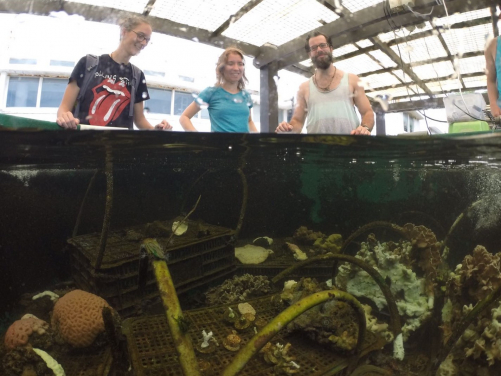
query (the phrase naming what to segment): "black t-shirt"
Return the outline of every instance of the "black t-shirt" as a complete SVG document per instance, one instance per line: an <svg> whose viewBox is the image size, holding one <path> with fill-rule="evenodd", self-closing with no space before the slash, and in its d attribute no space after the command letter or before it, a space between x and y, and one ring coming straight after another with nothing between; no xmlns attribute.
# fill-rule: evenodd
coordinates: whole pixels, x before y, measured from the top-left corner
<svg viewBox="0 0 501 376"><path fill-rule="evenodd" d="M81 102L78 116L81 124L121 127L133 129L133 117L129 117L129 109L131 105L130 91L132 82L133 71L130 63L126 65L117 63L108 54L104 54L99 57L99 63L93 77ZM69 82L75 80L79 88L82 85L86 66L86 55L79 60L72 73ZM137 103L149 99L144 73L142 71L140 82L136 83L137 87L134 103Z"/></svg>

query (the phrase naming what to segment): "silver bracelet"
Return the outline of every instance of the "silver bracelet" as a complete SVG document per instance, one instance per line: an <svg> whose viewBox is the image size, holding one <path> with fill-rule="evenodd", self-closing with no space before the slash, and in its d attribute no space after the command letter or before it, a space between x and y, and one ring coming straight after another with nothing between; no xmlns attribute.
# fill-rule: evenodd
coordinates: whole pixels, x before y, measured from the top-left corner
<svg viewBox="0 0 501 376"><path fill-rule="evenodd" d="M359 126L365 127L370 133L372 131L371 128L370 128L366 125L362 124Z"/></svg>

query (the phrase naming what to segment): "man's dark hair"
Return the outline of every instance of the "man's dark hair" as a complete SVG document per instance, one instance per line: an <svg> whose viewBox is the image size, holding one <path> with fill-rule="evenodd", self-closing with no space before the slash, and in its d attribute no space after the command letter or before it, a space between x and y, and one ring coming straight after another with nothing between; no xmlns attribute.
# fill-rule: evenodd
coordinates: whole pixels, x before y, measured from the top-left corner
<svg viewBox="0 0 501 376"><path fill-rule="evenodd" d="M306 52L310 53L309 40L311 38L319 36L324 36L328 45L331 46L332 46L332 44L331 37L329 37L324 34L317 31L316 31L312 34L314 35L308 35L306 39L305 48Z"/></svg>

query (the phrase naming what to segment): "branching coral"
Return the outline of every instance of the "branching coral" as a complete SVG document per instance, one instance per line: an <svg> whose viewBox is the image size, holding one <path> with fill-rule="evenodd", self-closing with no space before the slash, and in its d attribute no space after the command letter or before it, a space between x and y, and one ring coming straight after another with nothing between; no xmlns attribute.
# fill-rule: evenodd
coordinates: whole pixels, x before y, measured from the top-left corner
<svg viewBox="0 0 501 376"><path fill-rule="evenodd" d="M244 301L254 297L262 296L270 292L271 290L270 282L266 276L254 276L249 274L245 274L241 276L235 276L231 279L224 281L222 285L210 289L206 294L206 301L208 305L227 304Z"/></svg>
<svg viewBox="0 0 501 376"><path fill-rule="evenodd" d="M451 341L450 336L461 331L460 327L464 318L473 308L483 301L492 293L498 290L501 285L501 258L500 254L492 255L482 246L477 246L474 250L472 255L467 255L461 264L457 266L455 273L452 273L447 286L447 293L448 299L442 312L444 339L445 344ZM464 349L464 356L487 361L490 366L501 359L501 304L497 303L491 310L487 310L477 316L469 327L462 334L456 347Z"/></svg>

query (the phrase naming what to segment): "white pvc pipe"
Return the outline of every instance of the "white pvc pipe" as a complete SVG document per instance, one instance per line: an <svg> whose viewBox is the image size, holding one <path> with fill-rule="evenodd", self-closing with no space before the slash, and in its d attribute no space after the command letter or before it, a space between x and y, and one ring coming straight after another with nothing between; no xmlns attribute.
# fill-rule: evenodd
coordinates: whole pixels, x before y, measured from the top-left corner
<svg viewBox="0 0 501 376"><path fill-rule="evenodd" d="M99 130L103 131L112 130L129 130L126 128L115 127L101 126L96 126L81 124L80 126L80 130Z"/></svg>

